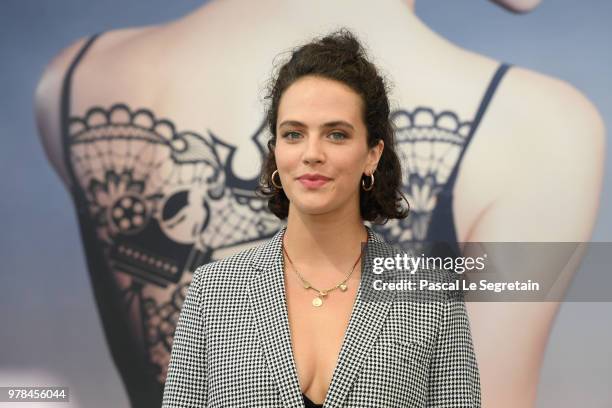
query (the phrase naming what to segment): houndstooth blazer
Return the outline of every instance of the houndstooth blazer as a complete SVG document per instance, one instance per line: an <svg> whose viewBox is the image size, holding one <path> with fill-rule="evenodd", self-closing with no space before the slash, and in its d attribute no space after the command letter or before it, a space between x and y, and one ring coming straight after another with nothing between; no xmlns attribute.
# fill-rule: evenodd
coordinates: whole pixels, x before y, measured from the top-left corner
<svg viewBox="0 0 612 408"><path fill-rule="evenodd" d="M304 407L292 351L285 296L282 246L283 227L269 241L221 260L201 266L195 272L180 314L174 337L163 398L163 408L208 407ZM429 301L402 301L396 291L388 290L376 291L371 289L373 280L381 277L368 270L372 257L389 256L398 253L367 225L368 235L362 277L324 407L480 407L480 384L467 315L461 295L440 292L439 298ZM421 274L441 271L421 270Z"/></svg>

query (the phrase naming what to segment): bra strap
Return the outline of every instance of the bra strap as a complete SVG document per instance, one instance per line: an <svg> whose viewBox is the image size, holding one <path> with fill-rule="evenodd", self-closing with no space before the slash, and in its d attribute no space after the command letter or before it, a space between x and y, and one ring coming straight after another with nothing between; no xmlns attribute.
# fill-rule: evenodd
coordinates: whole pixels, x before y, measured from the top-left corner
<svg viewBox="0 0 612 408"><path fill-rule="evenodd" d="M451 191L454 185L461 162L469 144L478 128L487 109L501 81L508 70L513 65L506 63L501 63L489 84L485 93L481 101L475 117L471 125L470 130L463 146L456 164L444 188Z"/></svg>
<svg viewBox="0 0 612 408"><path fill-rule="evenodd" d="M70 179L71 191L74 197L76 197L78 184L70 158L70 148L71 144L69 131L70 121L70 102L72 83L72 77L77 66L93 43L102 33L96 33L89 38L81 48L71 63L64 76L61 94L61 116L60 120L61 126L61 133L63 152L63 160L67 170Z"/></svg>

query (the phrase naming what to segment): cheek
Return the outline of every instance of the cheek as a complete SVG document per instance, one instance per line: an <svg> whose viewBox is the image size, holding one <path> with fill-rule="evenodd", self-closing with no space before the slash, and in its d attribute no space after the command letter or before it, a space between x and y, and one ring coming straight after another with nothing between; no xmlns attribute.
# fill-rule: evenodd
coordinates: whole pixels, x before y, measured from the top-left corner
<svg viewBox="0 0 612 408"><path fill-rule="evenodd" d="M362 171L362 167L361 163L357 157L353 160L349 160L338 162L336 168L339 175L338 180L338 187L347 192L351 192L360 185L361 181Z"/></svg>
<svg viewBox="0 0 612 408"><path fill-rule="evenodd" d="M293 149L278 145L275 150L275 156L276 166L278 170L282 175L281 180L285 187L285 193L288 193L291 189L292 179L296 174L296 170L299 166L299 154Z"/></svg>
<svg viewBox="0 0 612 408"><path fill-rule="evenodd" d="M282 145L280 145L275 148L275 158L277 166L281 171L286 170L291 167L293 161L294 161L291 150Z"/></svg>
<svg viewBox="0 0 612 408"><path fill-rule="evenodd" d="M354 153L347 153L343 155L338 155L339 160L335 160L335 165L343 175L345 175L346 179L353 179L351 180L359 179L360 175L362 174L363 166L365 162L363 155Z"/></svg>

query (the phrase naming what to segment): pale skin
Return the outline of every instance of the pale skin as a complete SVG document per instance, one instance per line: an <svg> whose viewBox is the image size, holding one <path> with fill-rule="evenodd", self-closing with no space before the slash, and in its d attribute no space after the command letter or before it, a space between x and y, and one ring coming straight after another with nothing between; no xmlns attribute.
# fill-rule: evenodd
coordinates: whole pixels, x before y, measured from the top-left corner
<svg viewBox="0 0 612 408"><path fill-rule="evenodd" d="M159 116L172 118L183 129L213 129L228 141L245 147L238 150L236 174L255 175L259 168L249 158L256 154L254 146L246 142L261 119L260 85L269 72L271 59L280 51L343 24L364 35L378 65L382 66L396 84L392 98L399 106L425 106L453 110L460 118L472 118L484 90L499 62L462 48L437 34L414 15L414 2L322 2L318 7L307 7L301 2L268 0L268 4L230 0L209 3L183 18L161 25L110 31L95 44L74 77L73 112L80 115L94 104L107 106L119 100L154 110ZM602 184L605 146L605 128L598 110L580 91L565 81L515 66L505 76L464 158L454 190L453 212L459 242L553 241L589 241L597 215ZM559 303L467 303L481 379L483 407L530 407L534 404L545 347ZM84 40L80 39L57 55L44 72L35 96L37 124L49 159L64 182L69 183L61 157L62 145L59 133L59 95L62 77ZM328 352L325 364L295 350L303 388L316 403L323 400L330 370L335 366L338 343L320 353ZM505 274L543 274L550 269L546 263L528 266L515 259L511 264L498 266ZM253 17L239 20L220 53L218 40L226 31L223 22L232 21L239 14ZM564 286L578 265L570 265L563 274L552 269L548 275ZM365 237L363 230L353 230L348 240L337 241L357 243ZM346 266L329 261L329 272L344 273ZM312 307L310 294L304 294L305 311ZM318 123L309 123L309 135L318 133ZM354 262L353 255L341 252L347 264ZM232 66L231 87L223 80ZM371 21L386 21L384 31ZM339 309L334 316L346 316L346 309ZM299 249L292 259L300 263ZM335 329L343 330L346 320ZM518 8L518 2L505 2ZM303 211L310 208L305 200Z"/></svg>
<svg viewBox="0 0 612 408"><path fill-rule="evenodd" d="M368 148L366 143L367 133L362 117L362 103L360 96L342 83L311 76L302 78L293 84L284 92L279 106L275 155L282 186L290 202L285 239L286 249L295 267L304 278L318 288L331 288L343 281L359 256L362 243L368 240L359 209L359 190L362 176L374 172L385 145L381 139L374 148ZM348 291L335 290L329 293L321 307L312 307L313 292L305 289L289 262L285 258L285 283L293 352L301 389L314 403L322 404L327 394L355 299L361 275L360 262L347 283ZM318 189L307 189L297 178L306 173L318 173L332 179ZM323 127L327 122L347 122L333 127ZM301 122L300 126L285 122Z"/></svg>

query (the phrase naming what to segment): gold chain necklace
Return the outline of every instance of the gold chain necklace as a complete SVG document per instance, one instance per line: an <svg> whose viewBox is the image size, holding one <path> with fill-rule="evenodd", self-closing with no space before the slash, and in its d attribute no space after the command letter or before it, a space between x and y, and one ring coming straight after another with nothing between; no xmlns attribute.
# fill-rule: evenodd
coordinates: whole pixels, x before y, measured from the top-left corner
<svg viewBox="0 0 612 408"><path fill-rule="evenodd" d="M355 267L361 258L361 252L355 263L348 274L343 281L333 287L329 289L324 290L320 290L316 288L311 284L298 272L293 263L286 250L284 242L284 237L283 235L282 246L283 250L293 269L299 278L302 282L304 288L308 290L309 289L315 290L318 294L312 301L312 305L316 307L320 307L323 303L323 297L327 296L328 293L334 290L339 288L341 291L346 292L347 288L346 282L355 270Z"/></svg>

